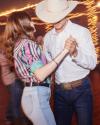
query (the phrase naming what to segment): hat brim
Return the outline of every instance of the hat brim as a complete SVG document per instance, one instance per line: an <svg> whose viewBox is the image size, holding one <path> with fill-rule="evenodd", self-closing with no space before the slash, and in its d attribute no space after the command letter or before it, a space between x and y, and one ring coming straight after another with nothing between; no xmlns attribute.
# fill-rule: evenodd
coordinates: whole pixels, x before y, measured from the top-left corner
<svg viewBox="0 0 100 125"><path fill-rule="evenodd" d="M41 20L47 23L55 23L59 21L65 17L77 6L79 2L77 1L68 1L68 5L70 6L66 9L64 11L55 13L47 11L46 7L47 8L46 4L47 5L45 1L43 1L38 4L37 5L35 9L36 14L40 20Z"/></svg>

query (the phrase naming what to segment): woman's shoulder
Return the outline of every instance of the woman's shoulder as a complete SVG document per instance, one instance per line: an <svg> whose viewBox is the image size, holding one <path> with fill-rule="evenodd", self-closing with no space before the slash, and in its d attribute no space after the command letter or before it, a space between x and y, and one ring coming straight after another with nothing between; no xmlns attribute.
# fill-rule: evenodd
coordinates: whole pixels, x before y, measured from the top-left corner
<svg viewBox="0 0 100 125"><path fill-rule="evenodd" d="M17 41L15 45L15 50L14 48L15 51L21 49L22 49L27 46L28 47L36 44L35 41L28 39L24 38L26 39L21 39Z"/></svg>
<svg viewBox="0 0 100 125"><path fill-rule="evenodd" d="M25 43L23 44L24 46L29 45L33 45L37 46L36 42L30 39L25 39L21 41L23 42L21 43Z"/></svg>

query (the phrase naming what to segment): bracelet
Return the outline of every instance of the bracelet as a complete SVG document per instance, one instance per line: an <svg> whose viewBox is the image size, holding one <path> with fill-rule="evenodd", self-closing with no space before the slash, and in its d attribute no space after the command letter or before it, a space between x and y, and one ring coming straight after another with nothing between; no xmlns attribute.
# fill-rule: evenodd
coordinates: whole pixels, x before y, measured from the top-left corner
<svg viewBox="0 0 100 125"><path fill-rule="evenodd" d="M55 62L55 63L58 67L58 64L54 59L53 62Z"/></svg>

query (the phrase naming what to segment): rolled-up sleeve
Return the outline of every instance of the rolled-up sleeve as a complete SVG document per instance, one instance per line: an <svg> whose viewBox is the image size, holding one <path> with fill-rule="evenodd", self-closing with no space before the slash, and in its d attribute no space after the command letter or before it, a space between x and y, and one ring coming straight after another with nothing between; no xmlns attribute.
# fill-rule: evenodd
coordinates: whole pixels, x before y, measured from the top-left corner
<svg viewBox="0 0 100 125"><path fill-rule="evenodd" d="M84 29L83 34L82 32L82 36L80 36L80 40L78 42L78 46L77 51L78 49L78 55L76 57L72 57L72 60L76 62L77 64L78 65L79 65L84 68L89 69L91 70L95 68L97 63L97 57L94 45L92 39L91 34L88 29Z"/></svg>

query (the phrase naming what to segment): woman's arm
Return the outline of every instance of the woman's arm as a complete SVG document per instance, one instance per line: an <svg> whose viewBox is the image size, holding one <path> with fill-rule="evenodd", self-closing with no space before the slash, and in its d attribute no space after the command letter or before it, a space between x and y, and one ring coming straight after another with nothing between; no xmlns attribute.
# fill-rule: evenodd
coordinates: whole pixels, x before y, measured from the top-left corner
<svg viewBox="0 0 100 125"><path fill-rule="evenodd" d="M40 83L41 82L53 72L58 66L68 53L69 53L70 47L67 43L67 41L65 41L65 45L63 50L61 50L63 51L59 53L57 57L52 60L52 61L45 65L43 63L41 59L41 51L40 53L39 49L35 43L29 41L25 43L23 48L22 50L25 50L24 56L21 56L22 54L19 55L20 59L22 62L23 63L24 63L27 68L27 69L29 72L30 77L34 77L35 81L36 82ZM20 52L22 53L24 51Z"/></svg>
<svg viewBox="0 0 100 125"><path fill-rule="evenodd" d="M47 64L42 67L37 69L34 73L38 80L38 82L43 82L41 81L45 80L45 78L49 76L58 66L67 54L68 54L69 50L65 48L57 57Z"/></svg>

